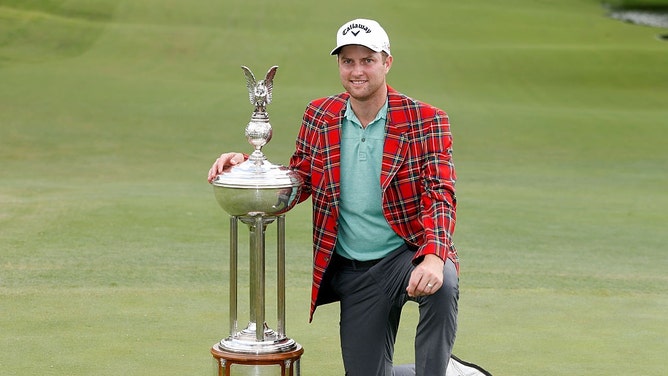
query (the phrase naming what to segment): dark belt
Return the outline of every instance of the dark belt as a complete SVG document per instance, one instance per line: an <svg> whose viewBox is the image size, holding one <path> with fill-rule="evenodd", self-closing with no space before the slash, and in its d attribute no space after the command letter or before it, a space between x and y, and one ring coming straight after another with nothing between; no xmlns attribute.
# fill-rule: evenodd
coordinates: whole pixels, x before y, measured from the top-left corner
<svg viewBox="0 0 668 376"><path fill-rule="evenodd" d="M338 255L336 255L336 261L339 266L347 268L356 269L368 269L379 263L382 259L378 259L363 261L349 259Z"/></svg>

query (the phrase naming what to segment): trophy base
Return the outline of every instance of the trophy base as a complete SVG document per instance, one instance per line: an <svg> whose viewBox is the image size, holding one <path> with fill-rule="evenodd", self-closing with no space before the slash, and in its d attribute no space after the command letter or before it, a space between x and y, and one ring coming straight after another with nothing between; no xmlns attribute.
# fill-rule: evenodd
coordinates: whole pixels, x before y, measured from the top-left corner
<svg viewBox="0 0 668 376"><path fill-rule="evenodd" d="M215 376L226 376L243 374L262 375L301 376L300 359L304 351L301 345L296 344L293 350L282 352L258 354L251 354L232 352L222 349L218 343L211 348L211 352L215 362Z"/></svg>
<svg viewBox="0 0 668 376"><path fill-rule="evenodd" d="M218 347L224 351L249 354L266 354L292 351L298 346L295 341L270 329L265 323L264 327L263 340L257 340L256 324L251 322L248 327L239 332L224 339L219 342Z"/></svg>

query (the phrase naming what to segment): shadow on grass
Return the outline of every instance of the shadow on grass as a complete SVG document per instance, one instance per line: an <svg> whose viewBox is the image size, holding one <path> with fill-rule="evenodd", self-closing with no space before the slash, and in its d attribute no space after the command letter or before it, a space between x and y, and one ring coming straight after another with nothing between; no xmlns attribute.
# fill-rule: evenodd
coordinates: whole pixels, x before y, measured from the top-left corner
<svg viewBox="0 0 668 376"><path fill-rule="evenodd" d="M99 37L107 24L112 18L119 2L115 0L106 0L91 2L80 0L74 1L52 0L37 1L5 0L0 3L0 60L0 64L11 62L39 62L50 59L76 56L86 51Z"/></svg>
<svg viewBox="0 0 668 376"><path fill-rule="evenodd" d="M668 28L668 0L612 0L603 2L604 7L608 10L609 17L622 21L634 24L655 27ZM659 38L663 40L668 39L668 35L663 35Z"/></svg>

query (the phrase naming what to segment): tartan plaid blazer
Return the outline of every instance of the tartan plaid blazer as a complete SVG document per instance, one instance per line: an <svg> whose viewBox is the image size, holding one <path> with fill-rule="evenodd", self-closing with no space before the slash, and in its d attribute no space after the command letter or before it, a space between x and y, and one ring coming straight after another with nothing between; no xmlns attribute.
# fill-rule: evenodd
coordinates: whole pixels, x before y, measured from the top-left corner
<svg viewBox="0 0 668 376"><path fill-rule="evenodd" d="M450 258L459 270L458 256L452 238L456 223L455 171L452 159L452 138L448 116L444 111L401 94L388 85L388 112L380 181L382 192L383 213L391 228L416 250L413 263L418 263L425 254L435 254L444 260ZM305 111L296 143L296 149L290 160L290 167L305 180L299 201L312 197L313 209L313 278L310 317L311 321L317 305L328 303L319 293L325 272L330 262L337 238L337 222L339 213L340 183L340 148L341 126L349 94L343 93L318 99L309 103Z"/></svg>

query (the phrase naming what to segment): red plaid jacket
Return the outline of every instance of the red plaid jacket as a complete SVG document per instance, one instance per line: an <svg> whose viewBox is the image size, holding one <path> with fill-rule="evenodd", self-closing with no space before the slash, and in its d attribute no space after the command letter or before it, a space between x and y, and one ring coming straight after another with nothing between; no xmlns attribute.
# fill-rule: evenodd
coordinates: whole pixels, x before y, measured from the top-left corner
<svg viewBox="0 0 668 376"><path fill-rule="evenodd" d="M403 95L388 86L388 108L387 131L383 152L381 178L383 210L386 219L396 233L417 249L414 259L416 263L426 254L435 254L443 259L450 258L459 269L457 253L452 238L455 227L456 200L454 190L456 176L451 157L452 151L452 138L447 114L441 110ZM299 201L305 200L311 195L313 203L313 278L310 320L319 302L319 293L324 274L330 262L337 238L337 221L339 213L340 183L340 131L348 97L347 92L337 95L312 101L306 108L296 144L296 150L290 160L290 165L305 181Z"/></svg>

